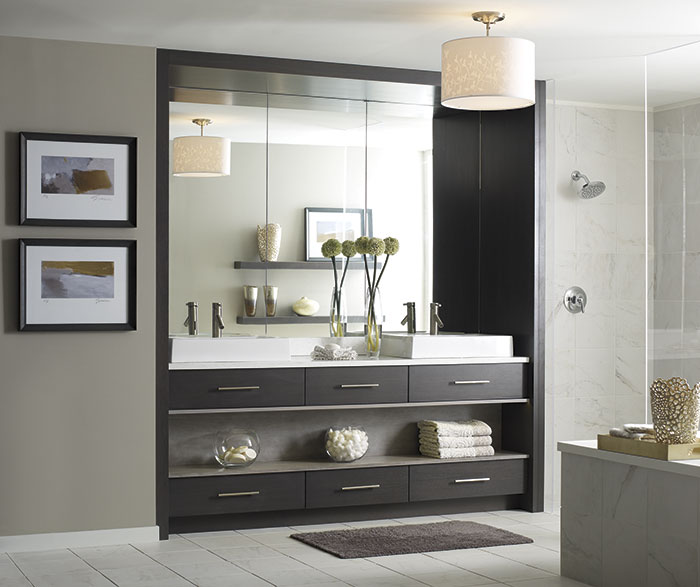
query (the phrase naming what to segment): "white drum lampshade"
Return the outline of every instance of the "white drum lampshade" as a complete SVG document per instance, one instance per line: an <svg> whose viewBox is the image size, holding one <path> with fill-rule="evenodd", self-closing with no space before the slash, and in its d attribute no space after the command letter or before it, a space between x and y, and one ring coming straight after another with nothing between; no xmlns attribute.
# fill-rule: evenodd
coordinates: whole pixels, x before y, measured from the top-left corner
<svg viewBox="0 0 700 587"><path fill-rule="evenodd" d="M217 177L230 175L230 142L227 138L203 135L203 127L212 121L205 119L194 119L194 123L200 125L202 132L201 136L185 136L175 138L173 142L173 175L183 177Z"/></svg>
<svg viewBox="0 0 700 587"><path fill-rule="evenodd" d="M474 13L473 18L487 24L487 36L456 39L442 44L442 72L441 103L447 107L470 110L506 110L526 107L535 103L535 47L533 42L525 39L488 36L490 25L503 19L504 14L491 13Z"/></svg>

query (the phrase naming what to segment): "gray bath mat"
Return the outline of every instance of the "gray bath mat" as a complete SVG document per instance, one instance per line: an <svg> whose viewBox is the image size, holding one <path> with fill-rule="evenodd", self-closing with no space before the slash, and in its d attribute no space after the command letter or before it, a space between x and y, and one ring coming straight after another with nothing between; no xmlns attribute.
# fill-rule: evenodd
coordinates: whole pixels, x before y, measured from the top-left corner
<svg viewBox="0 0 700 587"><path fill-rule="evenodd" d="M466 521L448 521L433 523L377 527L294 534L290 537L305 543L344 559L416 553L533 543L530 538L484 524Z"/></svg>

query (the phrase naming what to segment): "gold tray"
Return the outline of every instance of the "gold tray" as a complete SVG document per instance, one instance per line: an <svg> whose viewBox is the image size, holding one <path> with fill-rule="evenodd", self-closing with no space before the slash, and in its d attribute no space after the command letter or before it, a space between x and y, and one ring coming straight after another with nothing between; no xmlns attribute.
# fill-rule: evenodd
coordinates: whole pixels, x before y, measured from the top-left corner
<svg viewBox="0 0 700 587"><path fill-rule="evenodd" d="M597 443L598 449L627 454L669 461L696 459L700 459L700 443L682 444L667 444L616 437L605 434L599 434L597 438Z"/></svg>

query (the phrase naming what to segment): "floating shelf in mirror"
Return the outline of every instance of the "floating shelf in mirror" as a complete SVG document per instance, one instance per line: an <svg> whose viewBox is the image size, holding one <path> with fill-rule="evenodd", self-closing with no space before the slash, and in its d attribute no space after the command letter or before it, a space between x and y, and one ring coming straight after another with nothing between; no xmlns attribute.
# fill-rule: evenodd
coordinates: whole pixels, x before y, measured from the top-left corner
<svg viewBox="0 0 700 587"><path fill-rule="evenodd" d="M249 269L262 270L266 269L289 270L331 270L332 266L330 262L326 261L282 261L272 262L250 261L234 261L234 268L239 269ZM360 260L355 261L351 261L348 268L350 270L364 270L364 263ZM382 264L377 262L377 268L381 268Z"/></svg>
<svg viewBox="0 0 700 587"><path fill-rule="evenodd" d="M293 315L291 316L257 317L237 316L236 320L238 324L260 325L269 324L328 324L330 319L329 316L299 316ZM362 316L349 316L347 319L348 323L364 323L366 318Z"/></svg>

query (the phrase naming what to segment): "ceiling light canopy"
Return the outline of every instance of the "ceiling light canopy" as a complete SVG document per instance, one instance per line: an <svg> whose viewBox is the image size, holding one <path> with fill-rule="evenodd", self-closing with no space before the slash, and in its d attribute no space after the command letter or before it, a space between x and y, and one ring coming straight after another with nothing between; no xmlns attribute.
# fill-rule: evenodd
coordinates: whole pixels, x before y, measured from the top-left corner
<svg viewBox="0 0 700 587"><path fill-rule="evenodd" d="M203 135L204 126L213 122L209 119L198 118L191 121L200 127L200 136L185 136L175 138L173 142L173 175L181 177L217 177L230 175L230 142L227 138Z"/></svg>
<svg viewBox="0 0 700 587"><path fill-rule="evenodd" d="M535 47L533 42L525 39L490 36L490 28L494 23L502 21L506 16L502 12L484 11L471 14L474 20L483 23L486 27L486 37L471 37L452 40L442 44L442 74L441 103L447 107L469 110L506 110L526 107L535 103Z"/></svg>

